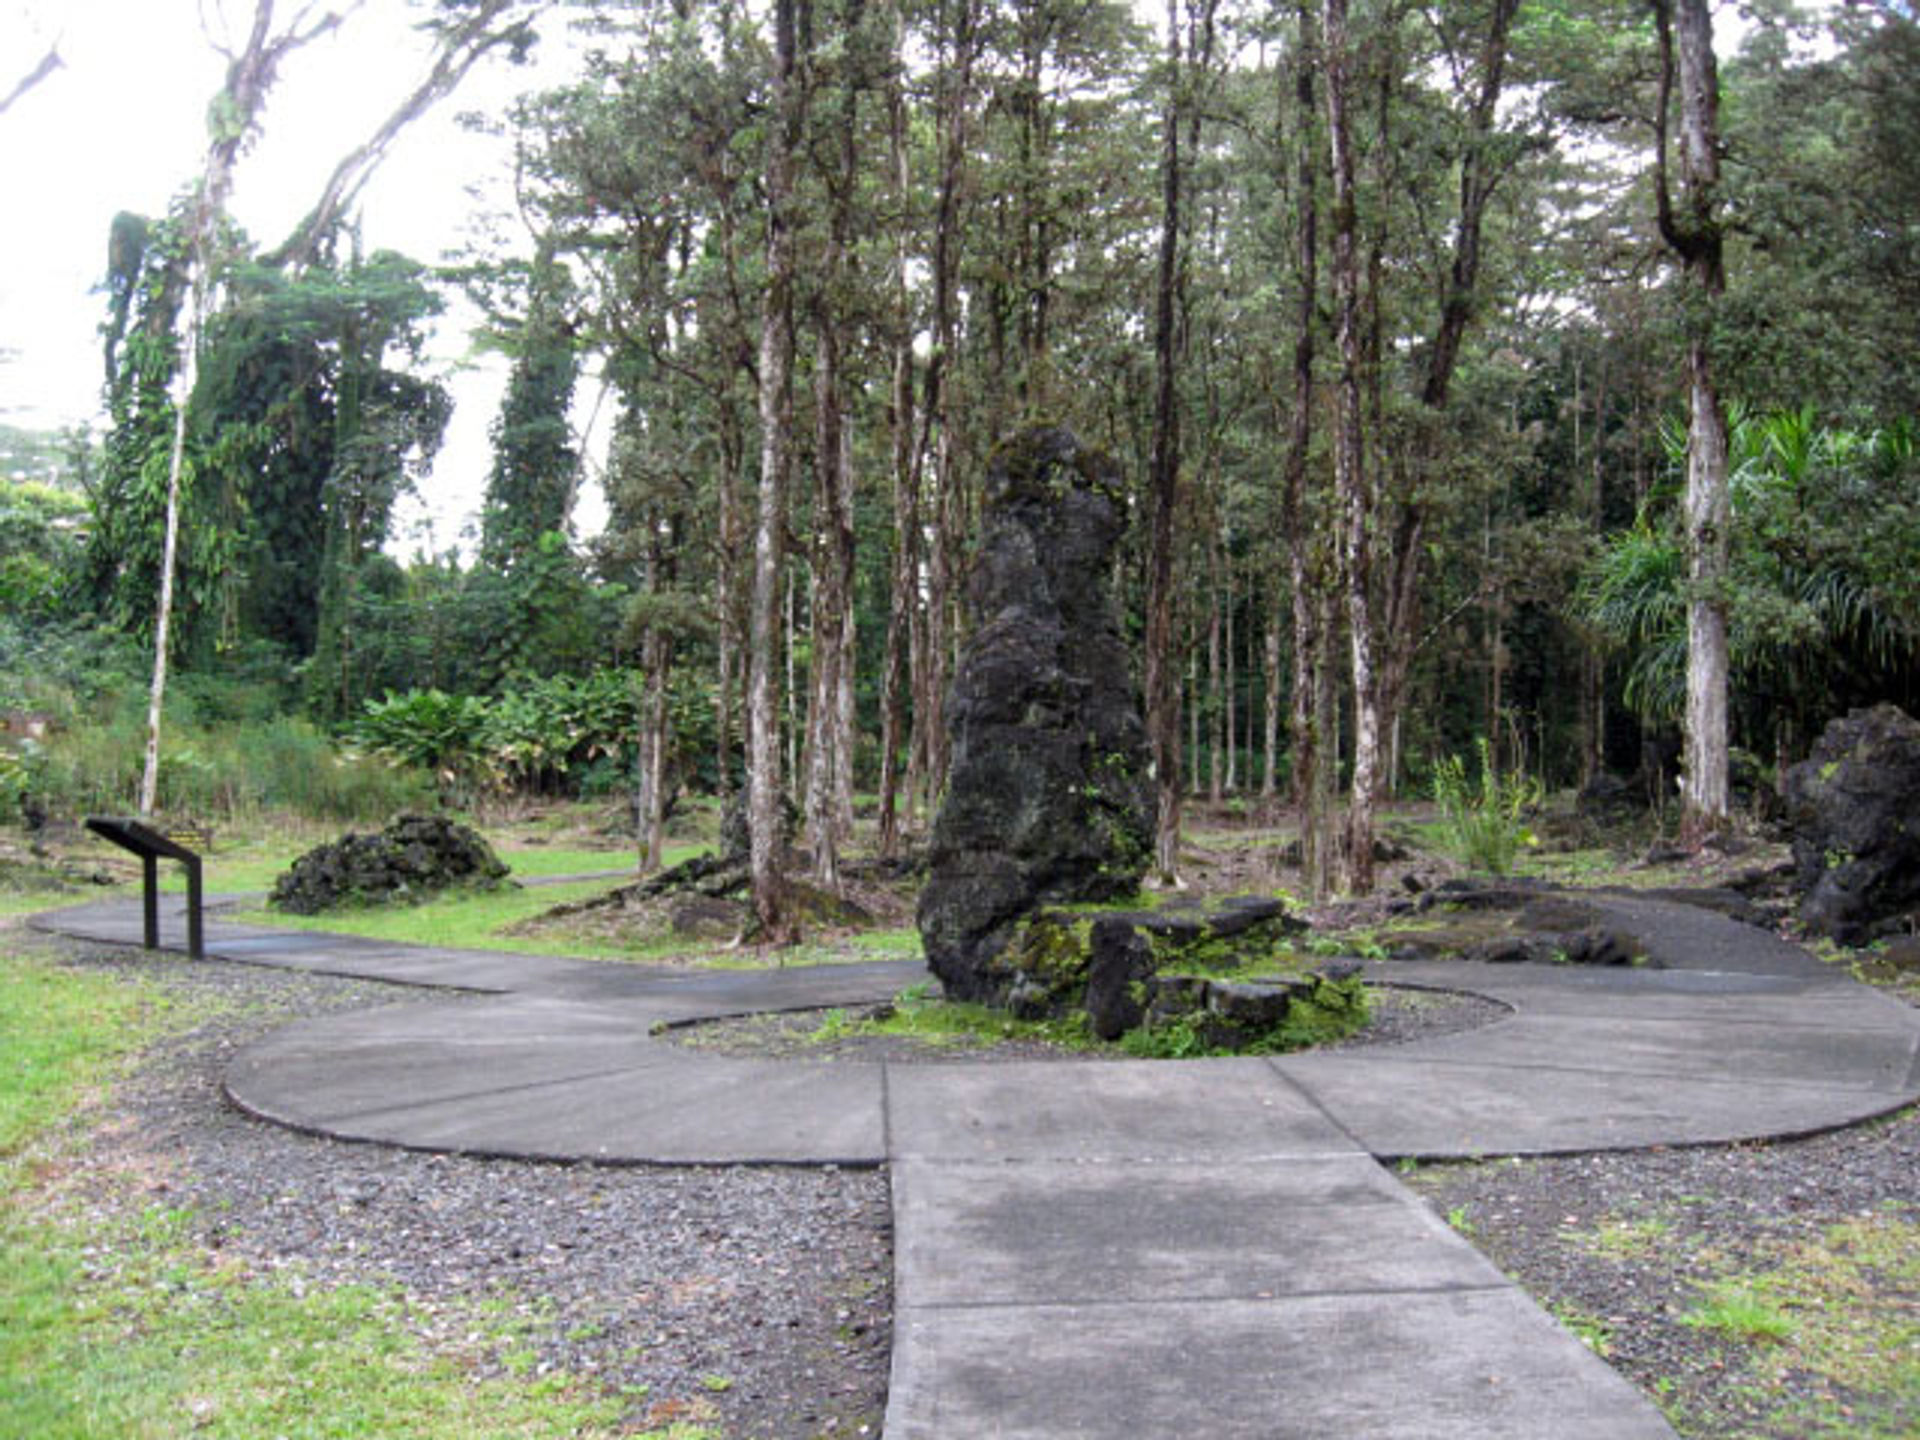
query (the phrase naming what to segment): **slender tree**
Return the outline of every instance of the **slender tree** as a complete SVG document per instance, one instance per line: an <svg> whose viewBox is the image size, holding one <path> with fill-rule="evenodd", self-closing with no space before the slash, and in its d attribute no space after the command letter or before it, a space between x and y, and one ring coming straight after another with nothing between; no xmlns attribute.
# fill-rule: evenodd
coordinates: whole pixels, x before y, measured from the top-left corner
<svg viewBox="0 0 1920 1440"><path fill-rule="evenodd" d="M1182 109L1180 104L1181 22L1179 0L1167 0L1167 94L1162 117L1161 216L1155 296L1153 436L1149 477L1151 518L1144 670L1147 716L1158 802L1154 865L1163 883L1177 883L1183 771L1180 744L1180 657L1175 647L1173 603L1174 523L1179 504L1179 413L1176 384L1181 178Z"/></svg>
<svg viewBox="0 0 1920 1440"><path fill-rule="evenodd" d="M795 266L793 199L795 158L799 145L804 99L796 64L798 22L803 11L810 15L810 0L775 0L770 123L765 164L766 270L761 309L759 354L760 486L755 533L749 640L749 707L748 803L753 901L761 938L767 943L788 943L795 937L780 870L783 817L777 668L781 641L787 496L792 453L794 332L792 296Z"/></svg>
<svg viewBox="0 0 1920 1440"><path fill-rule="evenodd" d="M895 858L900 850L901 749L907 730L906 704L919 563L920 524L915 447L914 309L910 283L910 246L912 179L908 138L909 113L905 84L907 30L903 5L895 0L891 14L893 55L887 81L890 204L893 209L893 241L890 268L891 379L888 410L893 514L893 548L881 696L881 757L879 847L884 858Z"/></svg>
<svg viewBox="0 0 1920 1440"><path fill-rule="evenodd" d="M222 226L237 161L253 137L279 66L287 55L338 26L339 16L314 4L300 7L285 29L275 33L273 0L257 0L247 39L238 50L217 47L228 63L226 79L209 110L210 140L199 185L188 214L186 241L186 311L173 399L174 429L168 465L166 516L154 637L154 659L149 697L146 750L139 800L140 813L151 814L157 801L162 715L168 676L168 654L187 442L188 409L197 379L201 334L211 305L216 240Z"/></svg>
<svg viewBox="0 0 1920 1440"><path fill-rule="evenodd" d="M1363 434L1363 350L1360 235L1354 154L1354 51L1347 0L1323 0L1322 22L1328 137L1332 183L1332 269L1336 339L1340 363L1336 388L1335 495L1351 656L1355 737L1350 802L1343 842L1344 884L1362 894L1372 889L1374 804L1380 753L1380 731L1371 591L1373 574L1372 493Z"/></svg>
<svg viewBox="0 0 1920 1440"><path fill-rule="evenodd" d="M1729 563L1728 429L1714 374L1712 348L1718 302L1726 283L1720 202L1719 89L1709 0L1655 0L1661 55L1661 79L1656 121L1655 184L1658 222L1663 239L1682 261L1686 291L1688 439L1685 526L1688 579L1688 650L1682 826L1683 839L1696 843L1724 827L1728 817L1728 625L1725 590ZM1679 91L1680 204L1675 204L1668 178L1669 119L1676 77Z"/></svg>

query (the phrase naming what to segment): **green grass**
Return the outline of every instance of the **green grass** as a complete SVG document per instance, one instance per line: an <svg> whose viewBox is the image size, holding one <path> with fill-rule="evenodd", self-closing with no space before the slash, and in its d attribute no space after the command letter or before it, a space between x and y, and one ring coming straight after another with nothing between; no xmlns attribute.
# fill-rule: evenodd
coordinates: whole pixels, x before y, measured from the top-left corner
<svg viewBox="0 0 1920 1440"><path fill-rule="evenodd" d="M1589 1313L1565 1306L1555 1306L1552 1312L1558 1322L1597 1355L1604 1359L1613 1354L1613 1329L1607 1322Z"/></svg>
<svg viewBox="0 0 1920 1440"><path fill-rule="evenodd" d="M909 926L892 930L867 932L853 936L849 943L860 950L871 952L883 958L905 959L920 958L925 954L917 928Z"/></svg>
<svg viewBox="0 0 1920 1440"><path fill-rule="evenodd" d="M1792 1318L1744 1284L1734 1281L1718 1281L1706 1287L1706 1299L1680 1316L1682 1324L1717 1331L1734 1339L1780 1341L1791 1337L1796 1327Z"/></svg>
<svg viewBox="0 0 1920 1440"><path fill-rule="evenodd" d="M241 923L268 925L297 930L342 933L398 943L545 954L631 959L637 951L606 944L503 934L507 928L539 915L558 904L595 897L617 887L622 882L610 879L526 888L450 892L417 905L349 907L314 916L295 916L263 907L235 913Z"/></svg>
<svg viewBox="0 0 1920 1440"><path fill-rule="evenodd" d="M500 1309L423 1314L395 1287L371 1284L320 1287L287 1270L265 1277L194 1242L186 1213L141 1204L109 1174L60 1183L83 1146L87 1106L146 1042L196 1019L142 981L59 966L0 930L0 1316L0 1435L70 1440L200 1435L230 1439L409 1436L417 1440L632 1435L620 1422L625 1403L564 1374L533 1378L482 1375L489 1359L531 1352L526 1321ZM683 1426L652 1432L655 1440L699 1440L712 1432Z"/></svg>
<svg viewBox="0 0 1920 1440"><path fill-rule="evenodd" d="M166 1004L154 992L137 984L60 968L13 952L12 937L0 930L0 1163L11 1164L26 1141L70 1110L82 1092L98 1083L124 1055L156 1030Z"/></svg>
<svg viewBox="0 0 1920 1440"><path fill-rule="evenodd" d="M471 1331L459 1343L431 1351L412 1330L420 1320L400 1293L363 1285L311 1289L287 1277L262 1281L201 1254L164 1215L148 1214L101 1232L70 1224L10 1220L0 1230L11 1320L0 1343L0 1433L48 1439L186 1434L222 1437L557 1437L615 1434L622 1406L567 1377L482 1379L474 1372L482 1358L515 1338L501 1327Z"/></svg>
<svg viewBox="0 0 1920 1440"><path fill-rule="evenodd" d="M1564 1232L1569 1241L1589 1253L1600 1257L1624 1261L1650 1258L1658 1255L1671 1241L1674 1225L1658 1216L1639 1219L1607 1219L1590 1232L1576 1231L1570 1227Z"/></svg>
<svg viewBox="0 0 1920 1440"><path fill-rule="evenodd" d="M82 892L50 890L11 891L0 890L0 919L40 913L79 903L87 897Z"/></svg>
<svg viewBox="0 0 1920 1440"><path fill-rule="evenodd" d="M841 1009L828 1010L813 1038L823 1042L861 1035L884 1035L910 1038L929 1045L959 1048L981 1046L1005 1040L1029 1040L1079 1050L1094 1050L1100 1046L1086 1028L1084 1015L1055 1021L1035 1022L1016 1020L1006 1012L971 1003L948 1001L930 996L930 985L917 985L898 994L886 1013L876 1018L854 1018Z"/></svg>
<svg viewBox="0 0 1920 1440"><path fill-rule="evenodd" d="M610 870L637 871L638 859L635 849L596 849L517 845L490 834L489 839L504 862L521 878L587 874ZM698 842L665 847L664 864L668 869L712 848Z"/></svg>

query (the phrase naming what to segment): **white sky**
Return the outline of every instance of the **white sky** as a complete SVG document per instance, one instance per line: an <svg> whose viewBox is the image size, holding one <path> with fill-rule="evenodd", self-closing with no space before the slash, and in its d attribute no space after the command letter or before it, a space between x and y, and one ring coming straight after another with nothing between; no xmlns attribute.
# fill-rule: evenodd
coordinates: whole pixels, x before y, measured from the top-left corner
<svg viewBox="0 0 1920 1440"><path fill-rule="evenodd" d="M92 291L104 273L109 221L121 209L156 215L202 169L205 107L221 82L223 62L206 41L200 15L218 28L224 14L243 41L252 0L0 0L0 90L9 89L56 38L65 65L0 116L0 193L7 197L5 224L0 224L0 421L39 429L99 421L101 301ZM268 101L262 138L238 170L231 210L257 243L277 243L309 207L339 157L366 136L424 74L431 46L410 27L421 13L401 0L372 0L340 30L290 56ZM484 60L455 94L404 134L362 197L362 242L435 263L467 241L471 218L509 203L507 145L460 129L454 117L467 109L502 115L517 92L561 79L570 57L564 35L544 33L534 66ZM498 404L505 366L497 356L467 363L467 315L451 295L434 344L434 365L453 380L456 414L422 504L408 507L397 524L398 548L449 546L477 508L490 459L486 432Z"/></svg>

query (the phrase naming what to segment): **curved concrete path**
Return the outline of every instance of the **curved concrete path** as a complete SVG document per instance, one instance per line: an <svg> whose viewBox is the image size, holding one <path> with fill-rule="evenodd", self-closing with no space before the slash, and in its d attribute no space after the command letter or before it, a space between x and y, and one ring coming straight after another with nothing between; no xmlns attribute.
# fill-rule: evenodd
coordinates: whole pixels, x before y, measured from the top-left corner
<svg viewBox="0 0 1920 1440"><path fill-rule="evenodd" d="M269 1120L345 1139L503 1156L608 1162L889 1164L896 1223L896 1328L886 1431L891 1440L1213 1437L1587 1437L1626 1440L1672 1434L1655 1410L1392 1179L1381 1159L1539 1153L1782 1137L1845 1125L1920 1099L1920 1012L1838 976L1795 947L1701 910L1620 893L1598 900L1669 969L1610 970L1427 963L1373 965L1373 978L1473 991L1512 1007L1506 1020L1467 1034L1388 1049L1258 1059L941 1066L752 1062L704 1056L651 1039L654 1024L758 1010L864 1003L924 976L913 963L747 972L667 973L596 963L386 945L345 937L209 924L211 957L474 992L296 1023L243 1051L226 1079L234 1103ZM119 901L42 917L44 927L82 938L139 944L138 908Z"/></svg>

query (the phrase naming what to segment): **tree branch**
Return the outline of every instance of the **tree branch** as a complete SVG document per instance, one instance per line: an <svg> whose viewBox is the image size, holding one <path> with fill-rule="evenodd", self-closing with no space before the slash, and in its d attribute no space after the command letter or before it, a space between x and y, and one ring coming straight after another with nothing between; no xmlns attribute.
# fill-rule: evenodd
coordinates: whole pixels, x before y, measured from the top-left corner
<svg viewBox="0 0 1920 1440"><path fill-rule="evenodd" d="M4 97L0 97L0 114L4 114L16 101L59 69L63 68L65 63L59 53L57 41L41 59Z"/></svg>
<svg viewBox="0 0 1920 1440"><path fill-rule="evenodd" d="M1654 118L1654 182L1658 227L1669 246L1684 258L1689 254L1690 239L1682 234L1674 215L1668 169L1668 127L1674 76L1671 0L1652 0L1657 22L1661 64L1658 96Z"/></svg>
<svg viewBox="0 0 1920 1440"><path fill-rule="evenodd" d="M271 267L302 267L311 262L323 237L364 189L402 130L455 90L481 58L502 45L524 46L529 37L524 19L513 19L495 28L495 21L521 7L526 0L485 0L478 12L450 29L443 38L429 72L367 140L343 157L328 179L315 206L276 249L262 257L262 263Z"/></svg>

